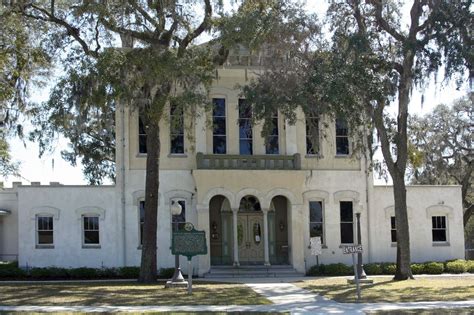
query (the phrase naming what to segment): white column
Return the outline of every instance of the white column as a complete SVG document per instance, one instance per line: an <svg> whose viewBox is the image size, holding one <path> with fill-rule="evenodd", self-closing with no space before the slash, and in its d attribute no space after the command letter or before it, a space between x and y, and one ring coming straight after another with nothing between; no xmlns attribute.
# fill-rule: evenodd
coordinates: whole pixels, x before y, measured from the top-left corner
<svg viewBox="0 0 474 315"><path fill-rule="evenodd" d="M210 235L209 220L209 206L201 205L196 205L197 215L197 230L201 230L205 231L206 235ZM210 239L208 236L206 240L208 251L208 255L202 255L198 256L198 275L201 276L210 270L210 254L211 256L210 249Z"/></svg>
<svg viewBox="0 0 474 315"><path fill-rule="evenodd" d="M297 130L296 125L293 125L289 124L285 119L285 126L286 146L286 154L288 155L292 155L296 153L298 153L297 148Z"/></svg>
<svg viewBox="0 0 474 315"><path fill-rule="evenodd" d="M288 224L291 224L291 237L290 241L291 247L291 260L293 267L299 272L305 272L304 253L304 244L303 233L300 232L304 230L303 229L302 222L304 222L302 212L303 206L300 204L291 205L291 222Z"/></svg>
<svg viewBox="0 0 474 315"><path fill-rule="evenodd" d="M237 229L238 223L238 209L232 209L233 215L233 247L234 257L234 261L233 265L235 266L239 266L238 245L238 227Z"/></svg>
<svg viewBox="0 0 474 315"><path fill-rule="evenodd" d="M270 266L269 255L269 237L268 218L268 209L262 209L263 213L264 236L264 265L269 266Z"/></svg>

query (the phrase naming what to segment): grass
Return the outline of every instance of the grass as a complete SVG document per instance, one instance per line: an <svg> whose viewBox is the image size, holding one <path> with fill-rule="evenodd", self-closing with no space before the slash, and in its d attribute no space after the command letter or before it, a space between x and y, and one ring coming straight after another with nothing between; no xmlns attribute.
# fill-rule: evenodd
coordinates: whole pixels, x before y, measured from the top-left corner
<svg viewBox="0 0 474 315"><path fill-rule="evenodd" d="M367 314L382 315L409 315L413 314L420 315L434 315L432 314L441 315L455 314L458 315L469 315L474 314L474 308L469 307L467 308L439 308L434 310L432 309L416 309L404 310L406 309L401 310L379 311L372 311L366 312Z"/></svg>
<svg viewBox="0 0 474 315"><path fill-rule="evenodd" d="M474 277L421 277L414 280L400 281L394 281L390 278L373 278L374 284L363 284L361 287L361 302L410 302L433 301L461 301L474 299ZM319 279L311 280L295 283L299 286L339 302L356 302L356 289L355 285L347 283L347 279L343 278L323 278Z"/></svg>
<svg viewBox="0 0 474 315"><path fill-rule="evenodd" d="M206 283L193 282L193 295L188 295L186 289L180 288L165 289L163 283L152 285L144 285L136 283L73 283L11 284L0 284L0 305L7 306L19 306L28 305L47 306L62 305L105 306L109 305L130 306L141 306L152 305L161 306L184 305L248 305L271 304L271 302L244 285L240 284Z"/></svg>

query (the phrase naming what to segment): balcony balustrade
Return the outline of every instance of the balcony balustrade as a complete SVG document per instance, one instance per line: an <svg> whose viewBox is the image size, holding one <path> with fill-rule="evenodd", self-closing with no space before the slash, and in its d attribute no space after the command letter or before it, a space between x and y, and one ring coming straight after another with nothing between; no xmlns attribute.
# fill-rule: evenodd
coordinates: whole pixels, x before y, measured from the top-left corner
<svg viewBox="0 0 474 315"><path fill-rule="evenodd" d="M196 153L197 169L215 169L258 170L301 170L301 158L299 153L288 156L284 155L230 155L210 154Z"/></svg>

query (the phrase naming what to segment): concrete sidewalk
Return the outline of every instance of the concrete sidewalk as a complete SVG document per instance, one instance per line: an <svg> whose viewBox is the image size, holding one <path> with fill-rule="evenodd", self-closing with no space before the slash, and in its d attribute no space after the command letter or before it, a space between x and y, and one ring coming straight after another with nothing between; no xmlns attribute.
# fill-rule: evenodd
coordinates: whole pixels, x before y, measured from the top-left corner
<svg viewBox="0 0 474 315"><path fill-rule="evenodd" d="M362 314L368 311L385 310L420 309L465 308L469 307L474 308L474 300L454 302L423 302L401 303L340 303L330 300L294 285L295 278L282 279L270 278L252 278L248 279L239 279L238 282L245 284L258 293L268 298L274 304L270 305L239 305L217 306L210 305L182 306L0 306L0 311L41 312L84 312L88 313L97 312L176 312L180 311L197 312L288 312L295 314L305 313L310 314ZM220 279L212 279L218 283ZM226 282L230 279L221 279Z"/></svg>

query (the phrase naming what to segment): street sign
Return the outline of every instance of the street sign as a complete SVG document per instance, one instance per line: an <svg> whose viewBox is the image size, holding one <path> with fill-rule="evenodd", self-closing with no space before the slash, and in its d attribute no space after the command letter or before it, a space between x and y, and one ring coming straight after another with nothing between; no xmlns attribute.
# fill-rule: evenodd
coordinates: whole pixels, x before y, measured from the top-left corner
<svg viewBox="0 0 474 315"><path fill-rule="evenodd" d="M310 245L311 255L315 256L320 255L322 254L322 250L321 237L311 237L310 240Z"/></svg>
<svg viewBox="0 0 474 315"><path fill-rule="evenodd" d="M347 245L342 247L343 251L343 254L349 254L362 253L363 251L362 245Z"/></svg>
<svg viewBox="0 0 474 315"><path fill-rule="evenodd" d="M207 255L207 247L205 233L204 231L197 231L191 223L187 222L184 227L184 231L177 231L173 232L172 245L172 254L186 256L190 261L193 256L200 255Z"/></svg>

